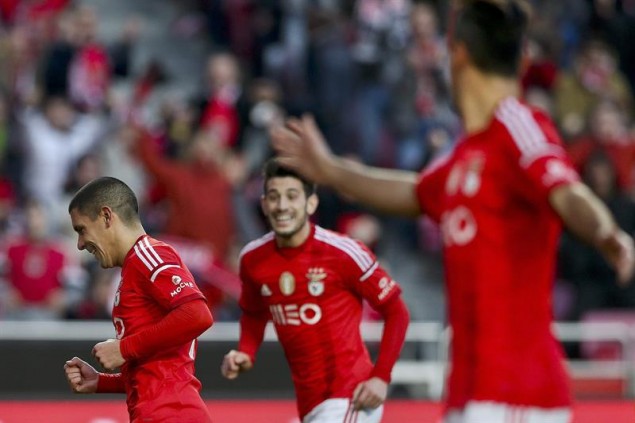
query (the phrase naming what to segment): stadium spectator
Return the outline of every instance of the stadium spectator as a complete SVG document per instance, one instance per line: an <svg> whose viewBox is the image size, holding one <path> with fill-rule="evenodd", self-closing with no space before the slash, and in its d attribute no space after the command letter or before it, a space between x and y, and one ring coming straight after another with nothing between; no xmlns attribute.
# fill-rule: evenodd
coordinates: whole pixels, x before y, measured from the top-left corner
<svg viewBox="0 0 635 423"><path fill-rule="evenodd" d="M206 97L203 101L203 105L200 124L203 130L208 131L217 138L223 147L233 148L238 141L239 127L239 116L236 104L242 93L239 68L237 60L234 56L228 53L217 53L210 56L208 60L206 77L209 90Z"/></svg>
<svg viewBox="0 0 635 423"><path fill-rule="evenodd" d="M26 109L23 113L20 122L24 132L24 145L22 151L24 155L24 166L22 180L27 197L33 198L48 208L55 210L56 206L62 201L66 179L78 159L96 146L101 140L107 128L106 123L103 118L96 115L78 113L66 98L60 97L51 97L44 100L40 109Z"/></svg>
<svg viewBox="0 0 635 423"><path fill-rule="evenodd" d="M584 123L593 108L602 100L610 100L625 108L633 107L633 95L627 80L617 67L616 58L614 53L609 46L599 40L589 40L579 51L572 70L559 74L554 86L555 106L555 117L563 132L563 136L567 139L580 135L584 127Z"/></svg>
<svg viewBox="0 0 635 423"><path fill-rule="evenodd" d="M629 117L624 109L613 102L606 100L598 103L593 109L588 122L589 128L588 133L570 141L568 148L568 153L580 172L586 166L586 162L594 152L601 152L608 157L615 168L618 186L620 190L635 196L635 136L629 131Z"/></svg>
<svg viewBox="0 0 635 423"><path fill-rule="evenodd" d="M240 305L243 312L240 322L241 332L238 349L230 351L224 358L221 368L223 376L233 380L241 372L252 368L268 321L272 319L290 367L296 392L298 412L303 422L337 422L341 421L380 422L393 366L402 348L409 319L407 308L400 296L401 288L379 265L373 254L362 244L346 236L326 230L309 222L309 218L316 210L319 201L313 184L271 160L265 166L264 192L261 205L273 231L246 245L241 254L240 273L243 284ZM368 301L383 317L385 324L378 357L374 367L359 333L363 300Z"/></svg>
<svg viewBox="0 0 635 423"><path fill-rule="evenodd" d="M219 263L223 264L227 262L232 246L235 241L235 228L232 202L233 172L240 172L240 164L229 150L222 146L220 140L210 132L202 131L196 134L187 146L183 160L166 158L159 150L155 140L149 132L141 130L136 145L138 156L148 173L164 192L168 205L167 220L164 229L165 234L177 236L200 242L211 248Z"/></svg>
<svg viewBox="0 0 635 423"><path fill-rule="evenodd" d="M68 304L67 285L67 277L70 273L69 269L74 265L73 256L68 254L63 243L52 235L48 223L49 215L42 205L34 201L29 201L24 209L25 221L25 232L23 236L16 237L5 241L2 250L3 275L7 282L8 290L3 301L6 307L5 318L22 320L43 319L58 319L62 317Z"/></svg>
<svg viewBox="0 0 635 423"><path fill-rule="evenodd" d="M620 283L631 279L635 262L632 238L617 226L606 206L583 184L567 158L556 131L548 117L518 100L521 90L519 73L522 56L522 46L529 18L525 2L513 0L502 2L476 0L456 3L449 43L453 93L466 133L453 152L433 163L419 175L413 172L382 170L345 161L331 153L314 121L309 117L288 120L287 128L278 128L271 134L281 162L320 184L327 185L379 211L407 216L416 216L424 212L441 225L444 241L444 255L450 324L452 329L451 362L446 402L445 421L449 423L503 423L518 416L533 422L567 423L571 421L571 398L561 349L551 331L551 296L558 237L563 222L574 234L597 248L615 269Z"/></svg>
<svg viewBox="0 0 635 423"><path fill-rule="evenodd" d="M121 35L121 39L109 49L98 38L99 19L94 9L86 5L81 5L76 8L69 10L60 22L60 37L47 46L42 57L40 81L43 96L60 96L69 98L74 106L83 111L96 111L102 109L106 104L111 83L113 78L127 76L129 72L131 52L140 27L135 19L127 21Z"/></svg>
<svg viewBox="0 0 635 423"><path fill-rule="evenodd" d="M199 395L201 385L194 375L194 361L198 336L212 325L213 320L204 298L191 274L172 247L147 235L139 219L137 199L129 187L119 180L111 177L104 177L92 181L80 189L70 203L68 208L73 227L78 236L77 248L92 253L103 268L121 267L121 280L115 296L112 316L117 338L95 344L92 353L105 370L121 369L120 373L99 373L83 360L75 357L65 363L66 376L73 391L77 393L90 393L103 392L126 393L130 421L177 421L187 423L211 422L209 411Z"/></svg>

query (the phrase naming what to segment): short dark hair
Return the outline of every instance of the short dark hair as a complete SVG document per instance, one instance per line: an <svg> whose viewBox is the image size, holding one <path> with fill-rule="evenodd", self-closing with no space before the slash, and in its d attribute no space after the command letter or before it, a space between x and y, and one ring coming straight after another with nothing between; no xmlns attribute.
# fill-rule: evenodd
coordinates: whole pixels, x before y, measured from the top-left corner
<svg viewBox="0 0 635 423"><path fill-rule="evenodd" d="M113 177L101 177L91 181L78 190L71 201L68 208L69 213L75 209L92 220L98 217L102 207L107 206L111 208L121 219L127 225L139 221L139 210L137 198L130 187L120 180Z"/></svg>
<svg viewBox="0 0 635 423"><path fill-rule="evenodd" d="M281 165L275 157L266 162L263 168L263 175L264 179L263 184L264 192L266 193L268 181L273 178L280 177L290 177L295 178L301 181L303 186L304 191L307 198L311 195L316 193L317 188L316 184L310 181L291 169L288 168Z"/></svg>
<svg viewBox="0 0 635 423"><path fill-rule="evenodd" d="M484 72L510 77L515 76L519 74L525 35L529 21L531 11L529 6L524 0L465 0L455 16L453 36L455 41L464 43L472 60L477 68Z"/></svg>

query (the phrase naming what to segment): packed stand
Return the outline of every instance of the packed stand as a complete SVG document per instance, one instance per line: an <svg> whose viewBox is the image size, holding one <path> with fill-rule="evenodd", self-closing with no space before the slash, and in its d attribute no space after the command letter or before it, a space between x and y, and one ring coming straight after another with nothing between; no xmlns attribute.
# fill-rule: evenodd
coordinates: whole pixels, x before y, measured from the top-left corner
<svg viewBox="0 0 635 423"><path fill-rule="evenodd" d="M0 113L0 227L2 239L1 319L53 318L107 319L119 275L99 268L89 255L77 252L66 209L70 196L95 176L112 175L125 181L139 196L145 227L155 236L177 247L208 298L217 320L234 320L238 317L237 299L241 284L236 274L238 250L248 241L267 231L260 209L261 166L271 155L267 129L291 115L313 112L335 152L372 164L416 171L451 149L462 130L453 108L445 37L447 2L399 0L187 2L175 6L175 25L166 31L179 31L206 46L199 75L170 75L161 56L132 69L136 50L143 44L144 26L137 17L121 24L119 41L109 44L100 41L96 11L80 3L51 0L31 9L10 1L0 3L3 20ZM624 229L635 234L635 67L635 1L535 1L535 17L523 82L525 100L553 116L572 159L589 186L607 203ZM432 314L419 314L426 295L436 292L442 302L439 230L424 217L415 223L389 219L350 203L323 189L317 223L365 241L402 284L415 319L444 320L442 306ZM635 284L621 288L612 283L614 276L598 255L567 234L563 235L554 309L557 319L581 321L592 310L635 307ZM192 77L202 80L194 94L178 90L180 81ZM404 273L412 260L417 262L414 272Z"/></svg>

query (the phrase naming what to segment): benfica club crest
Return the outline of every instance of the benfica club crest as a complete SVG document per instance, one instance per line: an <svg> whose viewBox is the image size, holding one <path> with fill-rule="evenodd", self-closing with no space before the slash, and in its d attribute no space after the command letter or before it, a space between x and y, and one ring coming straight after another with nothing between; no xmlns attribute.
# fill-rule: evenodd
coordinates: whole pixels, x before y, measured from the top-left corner
<svg viewBox="0 0 635 423"><path fill-rule="evenodd" d="M308 290L311 295L316 296L322 295L324 291L324 279L326 278L326 274L323 268L309 268L306 276L309 280L308 286Z"/></svg>
<svg viewBox="0 0 635 423"><path fill-rule="evenodd" d="M285 270L280 276L279 280L279 284L280 290L283 295L288 296L292 294L295 290L295 280L293 274Z"/></svg>
<svg viewBox="0 0 635 423"><path fill-rule="evenodd" d="M474 196L478 191L480 187L481 183L481 175L484 165L484 158L480 155L476 155L472 157L468 163L463 183L462 190L464 194L469 197Z"/></svg>

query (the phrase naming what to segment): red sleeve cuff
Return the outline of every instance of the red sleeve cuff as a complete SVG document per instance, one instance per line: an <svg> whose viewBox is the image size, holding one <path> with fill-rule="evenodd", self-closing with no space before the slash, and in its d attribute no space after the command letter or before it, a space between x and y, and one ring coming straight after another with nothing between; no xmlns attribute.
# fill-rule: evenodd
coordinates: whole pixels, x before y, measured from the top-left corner
<svg viewBox="0 0 635 423"><path fill-rule="evenodd" d="M125 387L121 373L113 374L99 373L98 378L97 389L96 393L125 393Z"/></svg>

